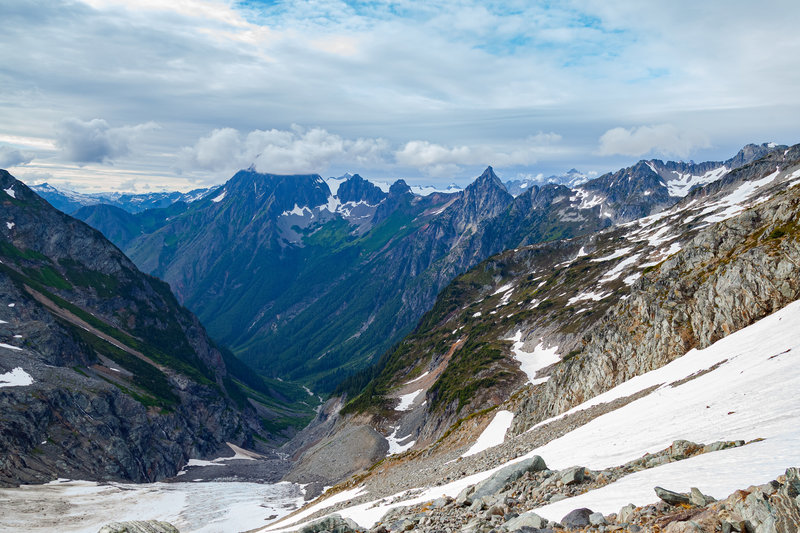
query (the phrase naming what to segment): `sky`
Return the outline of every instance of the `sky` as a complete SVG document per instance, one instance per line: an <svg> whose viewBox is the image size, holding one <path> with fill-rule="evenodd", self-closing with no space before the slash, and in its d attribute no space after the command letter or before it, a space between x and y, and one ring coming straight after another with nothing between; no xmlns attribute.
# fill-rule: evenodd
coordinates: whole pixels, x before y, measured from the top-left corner
<svg viewBox="0 0 800 533"><path fill-rule="evenodd" d="M254 166L259 172L337 175L349 172L381 180L404 178L411 184L465 185L490 164L503 180L562 174L571 168L602 175L642 159L725 160L747 143L775 142L792 145L800 142L800 7L796 0L643 2L638 0L503 1L368 1L302 0L293 1L163 0L0 0L0 166L29 184L42 183L85 191L188 190L224 182L238 169Z"/></svg>

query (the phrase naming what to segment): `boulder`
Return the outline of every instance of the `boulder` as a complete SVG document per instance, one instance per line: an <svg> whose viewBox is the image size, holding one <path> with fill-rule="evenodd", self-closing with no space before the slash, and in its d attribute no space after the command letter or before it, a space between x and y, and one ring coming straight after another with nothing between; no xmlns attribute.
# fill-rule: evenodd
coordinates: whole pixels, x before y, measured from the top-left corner
<svg viewBox="0 0 800 533"><path fill-rule="evenodd" d="M666 503L671 505L690 504L691 501L688 495L668 490L661 487L654 487L657 496Z"/></svg>
<svg viewBox="0 0 800 533"><path fill-rule="evenodd" d="M564 470L561 475L561 481L566 485L570 485L575 484L581 482L584 478L584 473L585 469L581 466L576 466Z"/></svg>
<svg viewBox="0 0 800 533"><path fill-rule="evenodd" d="M504 527L508 532L519 531L524 527L540 529L546 527L548 522L547 520L538 515L533 512L526 512L506 522Z"/></svg>
<svg viewBox="0 0 800 533"><path fill-rule="evenodd" d="M470 497L474 500L498 493L508 484L518 479L527 472L533 472L545 470L547 468L543 459L539 456L535 456L507 466L499 470L486 480L478 485L475 491Z"/></svg>
<svg viewBox="0 0 800 533"><path fill-rule="evenodd" d="M607 523L604 515L600 512L596 512L589 515L589 521L591 525L596 526L606 525Z"/></svg>
<svg viewBox="0 0 800 533"><path fill-rule="evenodd" d="M352 520L348 518L344 518L337 514L332 514L311 523L300 529L300 533L318 533L325 531L332 533L352 533L359 530L359 526Z"/></svg>
<svg viewBox="0 0 800 533"><path fill-rule="evenodd" d="M566 529L581 529L591 525L589 518L593 513L589 508L580 508L572 511L565 516L560 522L564 527Z"/></svg>

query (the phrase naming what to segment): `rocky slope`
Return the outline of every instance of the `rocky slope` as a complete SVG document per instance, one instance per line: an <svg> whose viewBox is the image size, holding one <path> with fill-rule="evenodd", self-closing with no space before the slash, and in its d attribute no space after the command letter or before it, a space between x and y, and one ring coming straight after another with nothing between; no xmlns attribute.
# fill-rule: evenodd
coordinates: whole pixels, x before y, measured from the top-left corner
<svg viewBox="0 0 800 533"><path fill-rule="evenodd" d="M43 482L60 477L105 480L152 481L173 475L191 458L217 454L227 441L253 447L253 435L267 436L245 394L246 384L263 389L262 396L268 396L269 390L251 379L252 373L215 346L196 317L179 305L166 284L143 273L97 231L55 209L5 171L0 171L0 200L3 220L0 226L0 447L0 484Z"/></svg>

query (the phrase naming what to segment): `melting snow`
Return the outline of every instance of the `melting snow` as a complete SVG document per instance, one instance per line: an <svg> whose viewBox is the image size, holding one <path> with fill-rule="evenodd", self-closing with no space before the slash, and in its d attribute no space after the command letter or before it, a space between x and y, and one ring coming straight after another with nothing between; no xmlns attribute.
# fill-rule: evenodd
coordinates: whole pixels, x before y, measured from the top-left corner
<svg viewBox="0 0 800 533"><path fill-rule="evenodd" d="M533 352L527 352L523 350L522 331L518 330L514 336L507 340L512 340L514 343L511 348L515 358L520 362L520 370L524 372L528 377L529 382L535 385L547 381L550 377L535 378L538 371L560 361L560 357L557 352L559 346L553 346L546 349L541 341L535 348Z"/></svg>
<svg viewBox="0 0 800 533"><path fill-rule="evenodd" d="M623 279L623 282L627 285L631 285L637 280L641 277L642 273L641 272L637 272L635 273L630 275Z"/></svg>
<svg viewBox="0 0 800 533"><path fill-rule="evenodd" d="M622 248L617 250L611 254L607 256L599 258L592 259L593 262L602 262L607 261L625 256L625 255L631 251L632 247Z"/></svg>
<svg viewBox="0 0 800 533"><path fill-rule="evenodd" d="M502 286L496 290L492 293L492 296L511 290L513 287L513 283L509 283Z"/></svg>
<svg viewBox="0 0 800 533"><path fill-rule="evenodd" d="M777 168L775 172L759 180L744 182L735 190L727 196L707 207L700 214L700 216L708 214L722 207L726 208L720 213L714 214L705 218L703 222L712 223L716 223L731 217L745 210L747 206L747 202L754 194L756 190L774 181L780 173L780 168Z"/></svg>
<svg viewBox="0 0 800 533"><path fill-rule="evenodd" d="M698 176L687 173L687 174L676 173L678 177L669 181L667 185L669 195L673 197L686 197L694 185L704 185L716 181L729 172L728 167L722 166L718 168L710 171Z"/></svg>
<svg viewBox="0 0 800 533"><path fill-rule="evenodd" d="M461 456L466 457L482 452L487 449L503 443L505 439L505 435L513 420L514 414L509 411L503 410L496 413L493 419L476 440L470 449Z"/></svg>
<svg viewBox="0 0 800 533"><path fill-rule="evenodd" d="M407 411L411 409L413 404L417 398L425 389L419 389L419 390L403 395L399 396L400 402L395 409L397 411Z"/></svg>
<svg viewBox="0 0 800 533"><path fill-rule="evenodd" d="M618 264L611 270L604 275L599 281L602 283L606 283L614 280L620 276L627 268L635 264L641 254L638 253L622 261Z"/></svg>
<svg viewBox="0 0 800 533"><path fill-rule="evenodd" d="M386 438L389 445L389 449L387 453L387 456L401 453L411 448L415 444L416 440L412 440L404 443L402 442L412 438L411 434L404 437L397 438L396 435L399 430L399 426L394 428L393 433Z"/></svg>
<svg viewBox="0 0 800 533"><path fill-rule="evenodd" d="M11 345L3 343L0 343L0 347L16 351L21 351L22 349L18 347Z"/></svg>
<svg viewBox="0 0 800 533"><path fill-rule="evenodd" d="M429 371L425 371L424 373L416 378L409 381L404 384L406 385L411 384L416 382L422 379L429 374ZM453 333L455 334L458 330L454 330Z"/></svg>
<svg viewBox="0 0 800 533"><path fill-rule="evenodd" d="M0 375L0 387L23 386L31 385L34 381L30 375L20 367L16 367L11 371ZM17 350L20 348L13 347L0 343L0 346Z"/></svg>
<svg viewBox="0 0 800 533"><path fill-rule="evenodd" d="M573 297L568 300L567 305L573 305L578 302L584 300L588 300L599 301L611 294L609 293L583 292Z"/></svg>
<svg viewBox="0 0 800 533"><path fill-rule="evenodd" d="M224 199L226 195L226 190L223 190L219 195L212 199L212 202L218 203Z"/></svg>

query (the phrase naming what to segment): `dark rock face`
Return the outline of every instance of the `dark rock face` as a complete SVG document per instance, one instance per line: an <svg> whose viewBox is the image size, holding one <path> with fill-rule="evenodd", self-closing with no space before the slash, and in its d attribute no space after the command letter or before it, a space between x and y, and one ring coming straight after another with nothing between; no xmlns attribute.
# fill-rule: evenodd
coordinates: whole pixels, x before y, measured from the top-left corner
<svg viewBox="0 0 800 533"><path fill-rule="evenodd" d="M359 202L363 201L373 205L377 205L387 197L387 194L375 185L356 174L339 185L337 196L341 202Z"/></svg>
<svg viewBox="0 0 800 533"><path fill-rule="evenodd" d="M251 444L251 432L259 426L254 417L239 410L227 394L234 390L222 355L210 341L196 318L178 304L164 283L140 272L122 253L95 230L59 212L3 170L0 174L0 199L7 222L0 229L0 301L14 304L0 308L0 341L11 347L1 347L0 374L20 368L34 380L30 385L0 387L0 485L48 481L58 477L104 480L154 481L175 474L189 457L214 455L228 441L244 445Z"/></svg>

